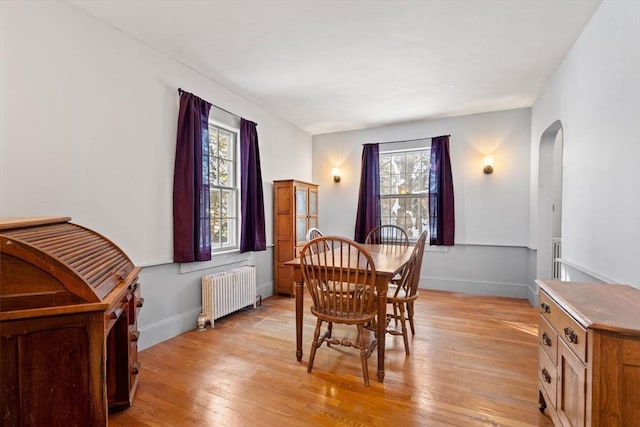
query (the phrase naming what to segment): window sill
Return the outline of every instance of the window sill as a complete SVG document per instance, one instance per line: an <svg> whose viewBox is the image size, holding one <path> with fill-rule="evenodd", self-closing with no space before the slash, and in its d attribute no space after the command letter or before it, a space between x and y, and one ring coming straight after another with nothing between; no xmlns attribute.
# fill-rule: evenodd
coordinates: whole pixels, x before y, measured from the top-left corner
<svg viewBox="0 0 640 427"><path fill-rule="evenodd" d="M212 260L208 261L179 264L179 273L183 274L229 265L236 264L249 261L249 252L244 253L240 253L238 249L225 252L220 252L212 254Z"/></svg>

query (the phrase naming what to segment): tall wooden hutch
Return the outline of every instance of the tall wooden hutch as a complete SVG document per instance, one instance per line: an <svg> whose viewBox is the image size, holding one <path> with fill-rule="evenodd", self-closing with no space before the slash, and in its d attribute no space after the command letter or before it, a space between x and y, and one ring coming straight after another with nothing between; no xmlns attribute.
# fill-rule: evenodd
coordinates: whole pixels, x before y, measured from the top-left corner
<svg viewBox="0 0 640 427"><path fill-rule="evenodd" d="M138 281L139 268L112 242L96 232L69 222L70 218L0 219L0 426L106 426L109 412L130 406L138 381L137 342L138 338L137 317L143 302Z"/></svg>
<svg viewBox="0 0 640 427"><path fill-rule="evenodd" d="M293 269L284 265L285 262L298 257L302 248L306 243L306 235L308 230L313 227L318 227L318 185L295 180L279 180L274 182L274 293L293 296Z"/></svg>

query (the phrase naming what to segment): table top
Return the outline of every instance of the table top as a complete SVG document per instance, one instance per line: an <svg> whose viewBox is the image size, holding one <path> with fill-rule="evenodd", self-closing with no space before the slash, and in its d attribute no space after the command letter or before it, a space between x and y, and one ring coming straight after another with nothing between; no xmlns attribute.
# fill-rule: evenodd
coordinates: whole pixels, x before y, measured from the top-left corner
<svg viewBox="0 0 640 427"><path fill-rule="evenodd" d="M377 274L382 275L392 275L398 272L409 260L413 251L413 245L406 247L399 245L373 244L364 244L363 246L369 253L374 262ZM285 265L296 266L300 266L300 259L296 258L286 262Z"/></svg>

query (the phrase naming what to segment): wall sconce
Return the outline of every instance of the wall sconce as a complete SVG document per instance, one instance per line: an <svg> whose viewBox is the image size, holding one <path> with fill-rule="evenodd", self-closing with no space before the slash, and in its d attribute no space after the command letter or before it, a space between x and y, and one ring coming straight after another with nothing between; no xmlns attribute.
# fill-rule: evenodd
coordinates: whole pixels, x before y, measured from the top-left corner
<svg viewBox="0 0 640 427"><path fill-rule="evenodd" d="M486 174L491 174L493 171L493 156L488 155L483 157L484 166L483 171Z"/></svg>
<svg viewBox="0 0 640 427"><path fill-rule="evenodd" d="M340 170L338 167L334 167L333 169L332 167L332 173L335 184L336 183L340 182L341 179L340 174Z"/></svg>

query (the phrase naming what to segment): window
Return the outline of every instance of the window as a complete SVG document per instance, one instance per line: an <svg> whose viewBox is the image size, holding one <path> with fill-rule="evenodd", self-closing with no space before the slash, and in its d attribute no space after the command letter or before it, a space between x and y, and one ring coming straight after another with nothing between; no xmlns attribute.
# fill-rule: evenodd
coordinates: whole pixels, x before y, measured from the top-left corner
<svg viewBox="0 0 640 427"><path fill-rule="evenodd" d="M217 252L238 249L239 199L239 186L237 177L238 161L238 130L228 129L209 122L209 168L210 190L211 238L212 252Z"/></svg>
<svg viewBox="0 0 640 427"><path fill-rule="evenodd" d="M430 148L425 148L380 152L379 157L381 208L381 225L391 224L404 228L411 239L417 239L423 231L429 229L428 190L430 158Z"/></svg>

